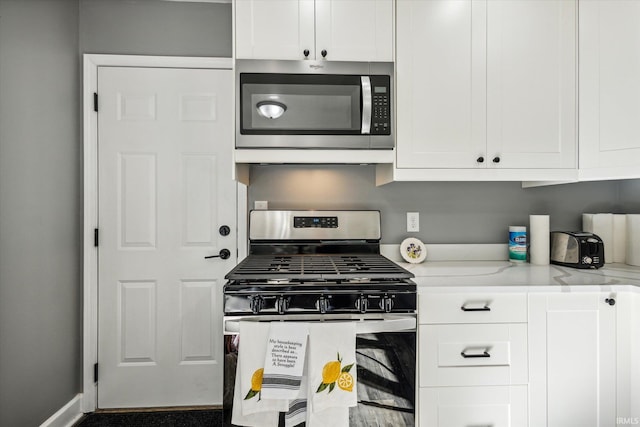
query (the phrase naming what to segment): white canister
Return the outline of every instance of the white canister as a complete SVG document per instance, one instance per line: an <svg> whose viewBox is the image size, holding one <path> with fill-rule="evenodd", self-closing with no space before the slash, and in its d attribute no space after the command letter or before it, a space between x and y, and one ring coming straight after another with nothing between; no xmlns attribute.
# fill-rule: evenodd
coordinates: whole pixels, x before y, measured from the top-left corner
<svg viewBox="0 0 640 427"><path fill-rule="evenodd" d="M509 246L508 250L509 256L509 261L516 262L526 262L527 256L527 237L526 233L527 229L525 226L509 226Z"/></svg>

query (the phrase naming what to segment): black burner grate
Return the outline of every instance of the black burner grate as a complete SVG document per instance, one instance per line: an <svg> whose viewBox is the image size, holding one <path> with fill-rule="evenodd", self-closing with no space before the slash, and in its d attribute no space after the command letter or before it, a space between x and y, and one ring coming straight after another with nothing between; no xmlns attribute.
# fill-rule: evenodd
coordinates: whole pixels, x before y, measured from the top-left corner
<svg viewBox="0 0 640 427"><path fill-rule="evenodd" d="M375 254L315 254L313 255L251 255L244 260L226 276L227 279L236 280L280 280L284 279L297 280L338 280L358 278L377 279L396 279L411 278L415 276L381 255Z"/></svg>

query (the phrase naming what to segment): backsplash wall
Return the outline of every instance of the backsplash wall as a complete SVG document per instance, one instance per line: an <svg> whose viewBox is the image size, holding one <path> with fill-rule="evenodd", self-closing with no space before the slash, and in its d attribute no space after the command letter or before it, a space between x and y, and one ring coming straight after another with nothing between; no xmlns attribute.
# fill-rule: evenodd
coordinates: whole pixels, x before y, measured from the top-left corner
<svg viewBox="0 0 640 427"><path fill-rule="evenodd" d="M640 179L632 180L620 181L619 193L620 201L625 213L640 214Z"/></svg>
<svg viewBox="0 0 640 427"><path fill-rule="evenodd" d="M523 189L520 182L397 182L375 187L375 166L337 165L333 166L283 165L257 165L251 167L251 183L248 190L249 206L253 208L255 200L267 200L271 209L372 209L382 211L382 243L399 243L406 237L416 237L427 243L506 243L509 225L528 225L529 214L549 214L551 230L577 230L581 228L581 213L586 212L629 212L638 206L636 194L640 194L640 181L621 181L589 182ZM420 212L420 233L406 233L406 212ZM621 199L620 191L629 196Z"/></svg>

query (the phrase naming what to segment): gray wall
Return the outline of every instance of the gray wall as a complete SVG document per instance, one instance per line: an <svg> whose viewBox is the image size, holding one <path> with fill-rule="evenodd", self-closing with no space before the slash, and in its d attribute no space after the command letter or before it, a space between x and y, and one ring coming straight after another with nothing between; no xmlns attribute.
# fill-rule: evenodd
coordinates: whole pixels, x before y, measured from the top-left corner
<svg viewBox="0 0 640 427"><path fill-rule="evenodd" d="M80 392L81 340L80 232L81 228L79 117L78 5L76 0L0 0L0 426L37 426Z"/></svg>
<svg viewBox="0 0 640 427"><path fill-rule="evenodd" d="M0 426L37 426L81 391L82 294L81 273L81 164L80 53L200 56L231 56L231 4L117 0L0 0Z"/></svg>
<svg viewBox="0 0 640 427"><path fill-rule="evenodd" d="M140 0L80 0L80 45L82 53L196 56L231 57L232 51L232 13L230 4L214 3L200 3Z"/></svg>
<svg viewBox="0 0 640 427"><path fill-rule="evenodd" d="M621 203L624 209L622 213L640 214L640 180L627 180L623 181L620 181L619 190Z"/></svg>
<svg viewBox="0 0 640 427"><path fill-rule="evenodd" d="M270 166L252 166L249 193L249 207L256 200L268 200L270 209L376 209L382 212L382 243L399 243L407 236L417 237L426 243L507 243L508 225L528 225L529 214L550 214L550 228L557 230L577 230L581 228L581 212L621 212L633 203L628 200L622 201L619 196L619 183L615 181L582 183L524 189L519 182L398 182L375 187L375 166ZM408 211L420 213L420 233L406 233L406 215ZM640 191L638 181L628 181L624 187L631 200L634 188L636 207Z"/></svg>

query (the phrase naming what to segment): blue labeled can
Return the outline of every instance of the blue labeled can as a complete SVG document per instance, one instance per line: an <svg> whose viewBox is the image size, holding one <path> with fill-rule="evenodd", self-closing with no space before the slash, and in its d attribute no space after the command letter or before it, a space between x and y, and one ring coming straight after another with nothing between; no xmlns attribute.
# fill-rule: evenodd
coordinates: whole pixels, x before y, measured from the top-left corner
<svg viewBox="0 0 640 427"><path fill-rule="evenodd" d="M509 226L509 245L508 249L509 255L509 260L515 262L526 262L527 258L527 235L525 226Z"/></svg>

